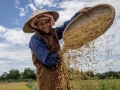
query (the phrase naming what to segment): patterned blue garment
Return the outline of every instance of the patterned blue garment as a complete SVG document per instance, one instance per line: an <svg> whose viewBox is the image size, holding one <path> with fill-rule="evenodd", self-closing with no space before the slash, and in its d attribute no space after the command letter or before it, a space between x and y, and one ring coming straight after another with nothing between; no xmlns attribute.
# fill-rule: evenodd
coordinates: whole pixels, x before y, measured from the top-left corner
<svg viewBox="0 0 120 90"><path fill-rule="evenodd" d="M41 37L33 35L31 38L30 42L29 43L29 47L34 53L37 58L40 62L42 64L47 67L51 68L55 66L57 61L58 59L59 61L59 57L57 52L53 54L50 54L50 52L47 47L45 42ZM72 20L69 20L63 23L64 24L59 27L56 27L55 29L59 40L62 39L62 34L67 25L79 14L77 13L70 19Z"/></svg>

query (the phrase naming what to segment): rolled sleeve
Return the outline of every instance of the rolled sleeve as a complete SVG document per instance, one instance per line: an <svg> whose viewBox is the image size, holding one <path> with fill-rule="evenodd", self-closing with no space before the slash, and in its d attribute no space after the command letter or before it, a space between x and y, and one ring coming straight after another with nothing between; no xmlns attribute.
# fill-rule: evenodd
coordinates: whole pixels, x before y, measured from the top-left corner
<svg viewBox="0 0 120 90"><path fill-rule="evenodd" d="M44 43L43 39L38 36L34 36L36 35L32 36L30 42L29 43L29 47L34 53L37 58L40 62L42 64L47 67L51 68L55 66L56 66L57 61L59 57L57 52L53 54L50 54L50 52L47 47L45 41Z"/></svg>

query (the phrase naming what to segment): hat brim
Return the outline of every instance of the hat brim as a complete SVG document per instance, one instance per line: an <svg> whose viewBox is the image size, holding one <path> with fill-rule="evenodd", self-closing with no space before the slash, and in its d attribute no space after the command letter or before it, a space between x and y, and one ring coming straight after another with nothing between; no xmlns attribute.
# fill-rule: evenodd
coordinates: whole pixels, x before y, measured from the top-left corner
<svg viewBox="0 0 120 90"><path fill-rule="evenodd" d="M31 16L31 18L25 23L23 27L23 31L26 33L32 33L36 32L34 28L30 27L30 23L32 19L38 15L42 14L45 13L49 13L54 17L55 21L57 21L59 17L59 14L57 12L53 11L48 11L46 10L42 11L42 13L41 12L39 9L37 14L33 16L34 12L33 13Z"/></svg>
<svg viewBox="0 0 120 90"><path fill-rule="evenodd" d="M51 19L48 17L42 17L44 16L40 17L36 20L35 24L36 23L40 20L47 19Z"/></svg>

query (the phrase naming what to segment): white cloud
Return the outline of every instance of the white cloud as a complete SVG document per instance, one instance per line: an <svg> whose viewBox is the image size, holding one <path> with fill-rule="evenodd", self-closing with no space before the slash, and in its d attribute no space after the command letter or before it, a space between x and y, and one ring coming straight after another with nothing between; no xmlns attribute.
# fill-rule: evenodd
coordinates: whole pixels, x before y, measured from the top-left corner
<svg viewBox="0 0 120 90"><path fill-rule="evenodd" d="M19 8L20 10L20 14L18 15L22 16L25 16L26 10L25 12L24 8Z"/></svg>
<svg viewBox="0 0 120 90"><path fill-rule="evenodd" d="M41 9L44 8L42 7L47 5L49 7L50 7L55 5L54 0L35 0L34 2L37 7ZM54 4L53 5L53 3L54 3Z"/></svg>
<svg viewBox="0 0 120 90"><path fill-rule="evenodd" d="M15 0L15 4L18 6L20 4L20 0Z"/></svg>
<svg viewBox="0 0 120 90"><path fill-rule="evenodd" d="M86 3L87 2L80 1L76 1L78 0L73 1L67 0L69 1L63 1L59 4L60 8L66 9L67 10L71 10L83 8Z"/></svg>
<svg viewBox="0 0 120 90"><path fill-rule="evenodd" d="M27 5L34 11L34 10L38 10L37 9L33 4L33 3L30 4Z"/></svg>
<svg viewBox="0 0 120 90"><path fill-rule="evenodd" d="M32 68L33 67L34 69L32 62L31 57L32 59L31 54L31 52L28 45L30 38L33 34L27 34L23 32L20 28L14 28L10 29L2 26L0 26L0 53L1 51L0 58L0 62L1 68L4 68L1 70L0 74L2 74L1 72L5 72L11 69L12 67L13 69L17 66L18 67L20 66L25 67L25 66L27 67L28 66Z"/></svg>
<svg viewBox="0 0 120 90"><path fill-rule="evenodd" d="M0 34L5 32L6 30L6 28L0 25Z"/></svg>
<svg viewBox="0 0 120 90"><path fill-rule="evenodd" d="M99 72L103 73L107 71L120 71L119 68L119 66L120 60L116 60L110 59L107 61L103 60L101 63L100 61L101 65L99 69Z"/></svg>
<svg viewBox="0 0 120 90"><path fill-rule="evenodd" d="M19 23L18 19L14 19L13 25L14 24L19 25Z"/></svg>
<svg viewBox="0 0 120 90"><path fill-rule="evenodd" d="M1 39L0 44L0 52L1 52L0 56L0 60L1 68L5 68L5 67L7 68L2 71L7 70L10 68L8 67L13 67L13 69L15 65L16 67L16 64L22 64L24 68L24 65L28 66L27 65L28 63L29 67L31 65L32 67L31 52L28 45L31 35L34 35L32 34L26 34L19 28L17 28L9 29L2 26L0 26L0 41Z"/></svg>
<svg viewBox="0 0 120 90"><path fill-rule="evenodd" d="M28 12L27 7L26 5L25 8L21 8L19 7L20 1L19 0L15 0L15 5L14 3L15 8L19 9L20 11L19 15L20 17L25 16L26 13Z"/></svg>
<svg viewBox="0 0 120 90"><path fill-rule="evenodd" d="M10 45L6 43L0 43L0 51L1 51L5 48L7 48L11 46L12 45Z"/></svg>
<svg viewBox="0 0 120 90"><path fill-rule="evenodd" d="M16 8L20 10L19 16L22 16L20 17L25 16L26 13L28 12L26 8L26 10L23 8L21 8L17 6L15 6Z"/></svg>
<svg viewBox="0 0 120 90"><path fill-rule="evenodd" d="M30 38L32 34L27 34L23 32L20 28L16 28L10 29L2 27L4 31L7 31L2 34L1 35L2 39L3 37L5 41L9 43L14 44L24 45L28 44Z"/></svg>

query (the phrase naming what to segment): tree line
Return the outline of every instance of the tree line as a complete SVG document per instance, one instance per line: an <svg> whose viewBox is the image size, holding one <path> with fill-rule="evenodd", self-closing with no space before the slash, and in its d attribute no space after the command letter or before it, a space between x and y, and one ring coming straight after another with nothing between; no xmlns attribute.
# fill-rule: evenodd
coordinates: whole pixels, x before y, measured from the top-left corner
<svg viewBox="0 0 120 90"><path fill-rule="evenodd" d="M94 74L94 71L90 70L84 72L82 71L76 70L72 68L68 69L69 74L68 72L68 75L69 79L74 79L72 80L77 79L85 80L96 79L120 79L120 71L116 72L117 71L110 71L102 73L98 73Z"/></svg>
<svg viewBox="0 0 120 90"><path fill-rule="evenodd" d="M107 72L94 74L94 72L93 71L89 71L83 72L78 70L72 69L74 68L69 68L68 71L68 76L70 80L79 79L85 80L97 78L98 79L107 79L105 78L109 79L113 78L120 79L120 70L119 72L113 71L109 71ZM17 80L21 81L19 80L23 81L33 79L31 80L36 80L36 74L35 70L34 70L30 68L25 68L23 72L21 72L17 69L12 69L8 72L9 73L5 72L0 76L0 81L12 81L10 80L14 81L12 80Z"/></svg>
<svg viewBox="0 0 120 90"><path fill-rule="evenodd" d="M9 73L5 72L0 76L0 81L16 81L14 80L22 81L26 81L32 79L32 80L36 80L36 77L35 70L33 70L30 68L25 68L23 72L21 72L17 69L12 69L8 72Z"/></svg>

